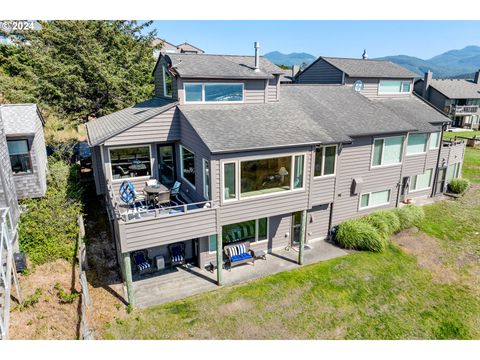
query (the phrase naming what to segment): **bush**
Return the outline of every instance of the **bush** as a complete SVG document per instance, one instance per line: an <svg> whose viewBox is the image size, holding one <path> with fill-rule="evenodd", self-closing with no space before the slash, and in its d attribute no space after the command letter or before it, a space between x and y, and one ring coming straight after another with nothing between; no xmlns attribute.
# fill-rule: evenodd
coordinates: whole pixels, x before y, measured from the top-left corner
<svg viewBox="0 0 480 360"><path fill-rule="evenodd" d="M470 183L467 179L457 178L458 179L454 179L449 182L448 186L451 192L455 194L463 194L466 192L470 185Z"/></svg>
<svg viewBox="0 0 480 360"><path fill-rule="evenodd" d="M399 230L406 229L416 225L423 220L425 216L423 208L412 204L395 209L396 214L400 221L400 226Z"/></svg>
<svg viewBox="0 0 480 360"><path fill-rule="evenodd" d="M76 244L79 230L77 222L77 218L82 209L81 198L81 190L78 179L78 169L76 165L69 166L64 161L55 161L49 157L49 172L47 190L45 197L40 199L25 199L20 203L26 206L27 211L22 214L19 226L19 243L21 251L25 252L33 264L40 264L62 258L68 260L73 260L76 254Z"/></svg>
<svg viewBox="0 0 480 360"><path fill-rule="evenodd" d="M362 218L363 221L373 226L378 232L381 237L387 238L400 230L400 220L396 212L389 210L382 210L370 214Z"/></svg>
<svg viewBox="0 0 480 360"><path fill-rule="evenodd" d="M376 229L373 226L361 219L354 219L352 220L348 220L342 223L338 226L338 230L336 234L336 240L340 246L347 249L366 250L376 252L380 252L384 250L387 244L386 240L380 236Z"/></svg>

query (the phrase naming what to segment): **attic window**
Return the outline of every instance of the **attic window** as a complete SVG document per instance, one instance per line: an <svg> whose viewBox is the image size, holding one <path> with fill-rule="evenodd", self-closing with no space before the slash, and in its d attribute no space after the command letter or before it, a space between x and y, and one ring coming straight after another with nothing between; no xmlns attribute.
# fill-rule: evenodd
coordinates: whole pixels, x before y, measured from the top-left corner
<svg viewBox="0 0 480 360"><path fill-rule="evenodd" d="M411 89L411 82L409 81L397 81L385 80L381 80L379 83L379 87L378 92L381 93L395 94L396 93L409 93Z"/></svg>
<svg viewBox="0 0 480 360"><path fill-rule="evenodd" d="M216 103L220 102L237 103L242 103L244 98L243 95L244 92L243 83L184 83L184 97L185 103Z"/></svg>
<svg viewBox="0 0 480 360"><path fill-rule="evenodd" d="M164 65L163 68L163 84L164 96L167 97L172 97L172 77L171 75L165 67Z"/></svg>

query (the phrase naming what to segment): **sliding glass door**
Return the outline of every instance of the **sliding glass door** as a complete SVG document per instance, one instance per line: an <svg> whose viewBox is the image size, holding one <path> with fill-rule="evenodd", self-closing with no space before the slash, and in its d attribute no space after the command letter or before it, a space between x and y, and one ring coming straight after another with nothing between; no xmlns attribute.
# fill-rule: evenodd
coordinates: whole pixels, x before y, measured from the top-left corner
<svg viewBox="0 0 480 360"><path fill-rule="evenodd" d="M175 180L175 159L174 144L168 144L166 145L158 145L158 154L159 162L158 160L159 172L159 180L164 186L170 187L174 184Z"/></svg>

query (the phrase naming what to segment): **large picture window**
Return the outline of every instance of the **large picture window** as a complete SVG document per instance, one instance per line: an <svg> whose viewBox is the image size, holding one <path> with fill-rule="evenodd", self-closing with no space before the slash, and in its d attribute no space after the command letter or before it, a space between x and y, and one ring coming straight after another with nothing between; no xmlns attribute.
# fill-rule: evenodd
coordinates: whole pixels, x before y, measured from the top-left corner
<svg viewBox="0 0 480 360"><path fill-rule="evenodd" d="M240 177L241 197L247 197L278 192L291 190L291 176L292 156L287 156L285 157L262 159L256 160L242 161L240 167Z"/></svg>
<svg viewBox="0 0 480 360"><path fill-rule="evenodd" d="M375 192L365 193L361 195L360 206L361 209L366 208L375 207L384 205L388 205L390 202L390 190L385 190L383 191L379 191Z"/></svg>
<svg viewBox="0 0 480 360"><path fill-rule="evenodd" d="M243 91L244 88L242 83L186 83L184 86L184 99L186 103L193 102L203 102L207 103L218 102L244 102Z"/></svg>
<svg viewBox="0 0 480 360"><path fill-rule="evenodd" d="M195 156L193 152L182 146L180 146L181 164L181 173L183 178L187 181L195 188Z"/></svg>
<svg viewBox="0 0 480 360"><path fill-rule="evenodd" d="M32 166L31 162L30 153L29 143L27 139L17 139L13 140L7 140L7 144L12 170L14 174L28 173L32 173Z"/></svg>
<svg viewBox="0 0 480 360"><path fill-rule="evenodd" d="M173 81L172 76L168 70L167 70L164 65L163 70L163 80L164 96L168 97L172 97L172 83Z"/></svg>
<svg viewBox="0 0 480 360"><path fill-rule="evenodd" d="M374 145L372 161L372 166L378 166L387 165L400 164L402 159L404 136L394 136L396 137L379 138L374 140Z"/></svg>
<svg viewBox="0 0 480 360"><path fill-rule="evenodd" d="M440 132L435 132L430 134L430 138L429 149L438 149L440 145L440 138L441 140Z"/></svg>
<svg viewBox="0 0 480 360"><path fill-rule="evenodd" d="M314 176L319 177L317 176L322 176L331 175L335 174L335 169L337 146L325 146L323 147L317 147L315 154L315 163Z"/></svg>
<svg viewBox="0 0 480 360"><path fill-rule="evenodd" d="M268 218L261 218L261 219L246 221L238 223L227 225L222 226L222 236L224 244L243 241L255 242L265 240L267 240L268 236Z"/></svg>
<svg viewBox="0 0 480 360"><path fill-rule="evenodd" d="M419 134L409 134L408 138L407 147L407 155L426 153L427 142L428 137L426 133L423 133Z"/></svg>
<svg viewBox="0 0 480 360"><path fill-rule="evenodd" d="M411 181L411 191L416 191L428 189L431 187L433 169L427 169L424 174L412 176Z"/></svg>
<svg viewBox="0 0 480 360"><path fill-rule="evenodd" d="M379 84L379 88L378 92L381 93L392 93L390 94L399 93L409 93L411 89L411 82L409 81L384 80L383 80L380 80Z"/></svg>
<svg viewBox="0 0 480 360"><path fill-rule="evenodd" d="M139 177L151 175L151 161L150 146L140 146L138 147L121 148L115 149L110 149L110 156L112 176L113 179L118 179Z"/></svg>

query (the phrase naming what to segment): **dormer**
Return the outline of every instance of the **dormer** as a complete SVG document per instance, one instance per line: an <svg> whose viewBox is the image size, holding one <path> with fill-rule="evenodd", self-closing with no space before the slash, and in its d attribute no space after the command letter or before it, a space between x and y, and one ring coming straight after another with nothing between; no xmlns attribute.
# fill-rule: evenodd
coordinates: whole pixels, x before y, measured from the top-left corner
<svg viewBox="0 0 480 360"><path fill-rule="evenodd" d="M155 87L155 96L176 99L182 104L228 104L251 103L263 103L279 101L280 77L283 73L281 69L266 59L258 55L258 48L257 54L253 56L221 55L185 53L167 54L161 54L154 69Z"/></svg>
<svg viewBox="0 0 480 360"><path fill-rule="evenodd" d="M341 84L352 87L356 91L369 98L394 98L411 96L413 88L413 84L416 74L398 65L386 60L369 60L365 52L361 59L326 57L321 57L297 75L295 79L297 83L324 84Z"/></svg>

